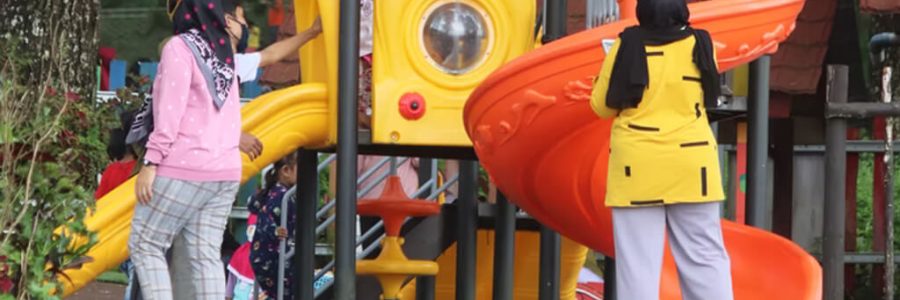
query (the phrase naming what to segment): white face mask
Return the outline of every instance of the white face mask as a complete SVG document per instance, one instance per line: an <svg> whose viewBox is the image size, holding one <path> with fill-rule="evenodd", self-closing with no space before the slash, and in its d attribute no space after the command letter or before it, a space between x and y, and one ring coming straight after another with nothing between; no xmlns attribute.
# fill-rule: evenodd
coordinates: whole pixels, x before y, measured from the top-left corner
<svg viewBox="0 0 900 300"><path fill-rule="evenodd" d="M254 236L256 226L255 225L251 225L247 227L246 232L247 237L248 241L253 241L253 234Z"/></svg>

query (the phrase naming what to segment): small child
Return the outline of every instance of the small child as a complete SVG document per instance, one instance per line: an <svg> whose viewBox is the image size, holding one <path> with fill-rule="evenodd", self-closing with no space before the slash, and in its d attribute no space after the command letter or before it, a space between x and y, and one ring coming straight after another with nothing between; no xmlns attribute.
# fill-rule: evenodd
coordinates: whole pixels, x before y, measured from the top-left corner
<svg viewBox="0 0 900 300"><path fill-rule="evenodd" d="M110 138L107 147L107 152L112 162L106 167L101 176L100 183L95 193L95 200L99 200L104 196L126 181L131 177L136 161L136 156L131 146L125 143L126 132L122 129L117 128L110 132Z"/></svg>
<svg viewBox="0 0 900 300"><path fill-rule="evenodd" d="M228 278L226 300L248 300L253 299L253 293L255 276L250 261L251 242L255 232L255 226L257 219L256 215L250 214L247 221L247 242L244 243L234 252L228 265Z"/></svg>
<svg viewBox="0 0 900 300"><path fill-rule="evenodd" d="M262 291L270 298L277 296L278 284L284 284L284 299L291 299L291 279L293 275L293 270L290 266L290 260L286 260L284 282L277 283L278 269L279 244L283 240L292 238L296 222L295 205L294 199L290 199L287 208L287 227L281 227L282 204L286 192L296 184L297 160L293 153L275 163L273 167L265 176L266 187L253 197L248 204L248 210L252 213L257 215L256 231L253 237L250 257L253 270Z"/></svg>

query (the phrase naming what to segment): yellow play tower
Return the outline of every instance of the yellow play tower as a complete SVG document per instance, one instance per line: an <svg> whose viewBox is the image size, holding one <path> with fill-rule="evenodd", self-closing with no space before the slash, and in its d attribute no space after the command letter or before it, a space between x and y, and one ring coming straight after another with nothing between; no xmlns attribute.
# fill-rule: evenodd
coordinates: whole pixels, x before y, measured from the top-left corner
<svg viewBox="0 0 900 300"><path fill-rule="evenodd" d="M536 1L508 0L375 0L374 4L373 41L372 128L361 135L360 143L390 147L472 147L463 127L462 110L471 92L492 72L509 61L533 49L538 44L535 39ZM316 17L322 17L323 34L300 49L302 84L264 94L242 108L243 131L256 135L267 150L254 162L244 156L243 181L257 174L266 166L299 148L330 148L337 143L337 131L339 0L294 0L297 28L308 28ZM132 179L98 202L98 207L86 220L88 228L98 233L98 244L87 254L96 259L79 270L67 270L64 294L71 294L104 272L123 262L128 256L126 244L135 200ZM378 259L358 262L359 276L375 275L389 292L384 298L415 299L415 281L406 280L414 275L436 275L436 299L455 299L456 245L452 246L434 261L408 261L401 251L402 237L392 233L385 240L382 254ZM517 231L515 238L515 271L507 276L514 276L514 299L538 299L539 235L534 231ZM493 230L478 230L476 291L478 299L491 299L494 247ZM563 238L561 253L561 299L574 299L576 281L587 252L586 248ZM372 215L385 215L377 210L411 212L382 205L370 205L365 211Z"/></svg>

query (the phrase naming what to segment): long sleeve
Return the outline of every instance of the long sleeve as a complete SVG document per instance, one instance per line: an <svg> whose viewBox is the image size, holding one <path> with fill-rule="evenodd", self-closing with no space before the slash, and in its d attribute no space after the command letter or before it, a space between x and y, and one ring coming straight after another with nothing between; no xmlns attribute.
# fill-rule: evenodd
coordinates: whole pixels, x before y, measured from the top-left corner
<svg viewBox="0 0 900 300"><path fill-rule="evenodd" d="M250 213L258 215L259 217L263 217L261 215L262 209L265 204L264 201L268 200L263 193L258 193L252 196L251 196L249 202L248 200L247 208Z"/></svg>
<svg viewBox="0 0 900 300"><path fill-rule="evenodd" d="M159 71L153 86L153 120L154 128L149 137L145 159L151 162L159 164L170 154L172 146L178 136L184 114L188 103L191 85L192 72L194 64L193 54L182 39L176 37L171 39L163 48Z"/></svg>
<svg viewBox="0 0 900 300"><path fill-rule="evenodd" d="M296 197L292 197L288 199L282 198L282 201L288 201L288 212L288 216L287 220L288 222L287 226L288 234L288 239L293 240L295 236L294 230L297 224L297 218L296 209Z"/></svg>
<svg viewBox="0 0 900 300"><path fill-rule="evenodd" d="M620 44L620 40L616 40L605 58L600 71L595 80L590 103L593 110L597 115L603 118L609 118L614 117L618 114L618 110L610 108L606 106L606 98L609 86L609 82L612 71L619 48Z"/></svg>

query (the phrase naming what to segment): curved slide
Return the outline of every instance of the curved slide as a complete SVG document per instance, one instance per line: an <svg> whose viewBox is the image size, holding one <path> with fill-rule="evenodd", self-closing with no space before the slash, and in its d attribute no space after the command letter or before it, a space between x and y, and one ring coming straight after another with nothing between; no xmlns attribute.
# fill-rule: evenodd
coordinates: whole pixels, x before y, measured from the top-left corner
<svg viewBox="0 0 900 300"><path fill-rule="evenodd" d="M605 54L600 41L614 38L626 27L634 24L635 20L625 20L567 37L549 44L517 59L493 73L471 96L464 111L466 129L484 166L503 192L535 218L573 240L609 255L614 255L610 211L603 205L611 121L597 118L588 106L593 78L598 72ZM771 233L731 222L723 222L726 246L732 259L735 299L821 299L821 268L815 259L795 244ZM777 50L778 43L786 39L794 28L796 19L804 4L804 0L724 0L695 3L690 6L694 26L709 30L715 41L721 69L726 70ZM663 299L681 299L672 255L666 254L661 290Z"/></svg>
<svg viewBox="0 0 900 300"><path fill-rule="evenodd" d="M327 96L325 84L303 84L265 94L242 108L243 123L242 129L257 136L264 145L264 151L261 157L252 162L244 155L242 181L259 172L266 166L301 146L316 146L325 142L327 134ZM76 270L68 270L65 274L70 280L62 279L65 285L64 296L71 294L93 280L98 275L121 264L128 256L127 242L130 229L134 206L136 202L133 191L135 179L131 179L114 190L100 200L95 211L86 220L87 228L97 233L98 243L86 254L95 260Z"/></svg>

